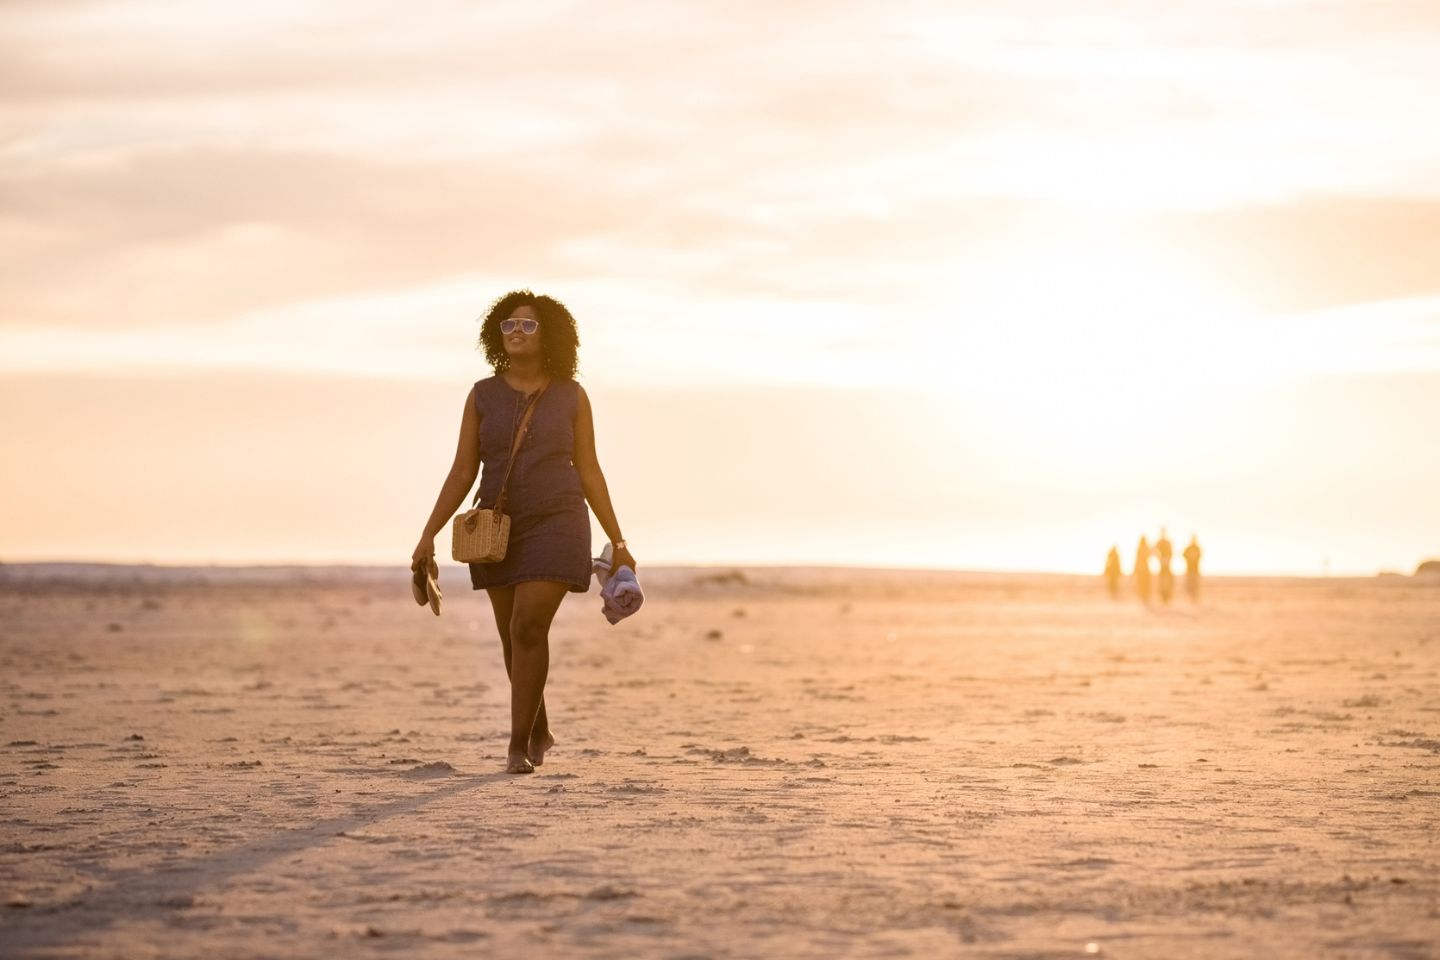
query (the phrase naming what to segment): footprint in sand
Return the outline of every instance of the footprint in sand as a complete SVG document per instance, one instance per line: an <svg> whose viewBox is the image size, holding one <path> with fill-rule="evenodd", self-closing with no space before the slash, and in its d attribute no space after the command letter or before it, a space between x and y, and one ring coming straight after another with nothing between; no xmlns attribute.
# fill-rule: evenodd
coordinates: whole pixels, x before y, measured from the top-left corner
<svg viewBox="0 0 1440 960"><path fill-rule="evenodd" d="M425 779L450 776L457 772L452 765L444 761L434 761L401 773L400 775L412 779Z"/></svg>

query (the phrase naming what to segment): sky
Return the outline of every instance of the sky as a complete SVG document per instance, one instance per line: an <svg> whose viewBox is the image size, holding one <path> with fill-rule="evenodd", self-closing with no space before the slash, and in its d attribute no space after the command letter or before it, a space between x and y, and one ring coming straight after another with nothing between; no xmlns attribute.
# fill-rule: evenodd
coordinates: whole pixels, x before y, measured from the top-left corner
<svg viewBox="0 0 1440 960"><path fill-rule="evenodd" d="M1440 548L1440 100L1440 9L1429 3L1227 0L941 3L325 2L10 0L0 17L0 561L407 563L451 461L466 391L491 372L475 347L479 317L502 292L523 286L561 298L576 316L600 455L623 531L641 564L824 564L1098 572L1112 543L1129 559L1139 535L1198 536L1213 573L1406 573Z"/></svg>

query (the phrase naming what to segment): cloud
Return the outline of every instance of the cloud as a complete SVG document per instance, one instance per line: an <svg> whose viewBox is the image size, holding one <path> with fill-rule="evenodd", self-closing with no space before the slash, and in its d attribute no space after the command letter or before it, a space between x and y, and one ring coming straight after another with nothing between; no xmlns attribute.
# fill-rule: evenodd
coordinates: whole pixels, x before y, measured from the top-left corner
<svg viewBox="0 0 1440 960"><path fill-rule="evenodd" d="M553 271L555 246L563 240L606 228L635 209L626 198L573 180L502 165L416 164L402 167L350 158L265 151L206 151L148 155L108 167L9 181L0 199L11 213L0 225L8 255L0 266L5 288L4 323L109 327L214 324L241 312L316 297L398 288L478 270L524 278Z"/></svg>
<svg viewBox="0 0 1440 960"><path fill-rule="evenodd" d="M1198 261L1239 291L1261 312L1296 312L1349 304L1415 297L1440 292L1440 245L1433 241L1440 233L1440 201L1400 196L1341 196L1331 195L1275 204L1152 218L1148 227L1157 241L1170 244Z"/></svg>
<svg viewBox="0 0 1440 960"><path fill-rule="evenodd" d="M1434 110L1412 94L1438 78L1431 51L1437 23L1418 9L1390 4L1260 5L1239 3L1101 4L864 4L434 3L416 4L401 21L389 4L229 5L148 3L64 4L10 16L1 48L12 156L43 156L66 149L233 146L242 141L309 149L399 154L489 152L498 138L474 136L485 117L517 136L529 128L559 143L577 127L640 131L655 146L738 139L776 145L800 139L813 146L928 149L983 127L997 139L943 159L973 162L970 189L1057 194L1053 178L1004 176L1027 145L1116 166L1147 137L1208 141L1212 159L1235 165L1260 150L1278 160L1248 170L1264 189L1412 172L1421 150L1433 162L1437 147L1409 129ZM1398 155L1378 142L1404 132L1408 148ZM1248 184L1227 172L1224 190L1239 192Z"/></svg>
<svg viewBox="0 0 1440 960"><path fill-rule="evenodd" d="M997 323L978 296L996 281L1042 285L1068 268L1065 251L1044 253L1058 234L1083 246L1169 251L1261 313L1288 315L1334 305L1432 295L1437 263L1426 240L1440 224L1440 130L1431 101L1413 97L1440 69L1423 55L1440 24L1422 8L1400 4L1109 3L1080 9L1057 3L946 5L582 3L467 4L422 0L397 22L391 5L170 4L131 2L16 5L0 31L0 324L35 357L97 356L57 330L112 332L110 357L215 357L211 344L229 344L238 356L286 355L285 321L314 323L313 340L347 316L384 317L388 308L460 310L460 289L488 302L483 286L543 285L609 317L667 318L662 343L679 358L703 352L720 374L744 350L721 335L736 316L770 328L790 314L797 338L825 346L824 376L851 375L862 366L863 318L902 308L931 326ZM355 325L377 344L401 342L415 329L397 316L393 327ZM428 317L420 326L441 343L453 318Z"/></svg>

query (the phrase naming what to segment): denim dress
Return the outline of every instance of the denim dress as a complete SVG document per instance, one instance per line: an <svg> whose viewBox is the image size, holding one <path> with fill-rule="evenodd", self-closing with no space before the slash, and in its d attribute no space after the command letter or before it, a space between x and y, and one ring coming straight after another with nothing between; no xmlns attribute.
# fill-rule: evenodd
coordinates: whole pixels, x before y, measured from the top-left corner
<svg viewBox="0 0 1440 960"><path fill-rule="evenodd" d="M588 592L592 572L590 516L578 473L573 463L575 414L577 410L579 385L572 379L555 378L541 394L505 489L503 511L512 521L505 559L494 563L468 563L473 590L539 580L563 582L574 592ZM527 406L535 401L536 394L523 394L497 374L474 384L474 402L480 417L480 456L482 464L479 507L494 507L504 479L516 430Z"/></svg>

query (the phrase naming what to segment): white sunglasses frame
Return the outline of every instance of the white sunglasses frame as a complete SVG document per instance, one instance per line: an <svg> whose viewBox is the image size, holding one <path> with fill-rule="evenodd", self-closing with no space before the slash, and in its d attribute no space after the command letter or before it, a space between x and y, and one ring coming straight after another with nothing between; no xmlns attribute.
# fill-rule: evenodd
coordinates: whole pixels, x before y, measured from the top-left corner
<svg viewBox="0 0 1440 960"><path fill-rule="evenodd" d="M527 335L533 335L538 332L540 323L537 319L529 318L506 318L500 322L500 332L504 335L508 335L518 329ZM526 330L526 324L533 325L533 329ZM506 324L513 324L510 330L505 329Z"/></svg>

